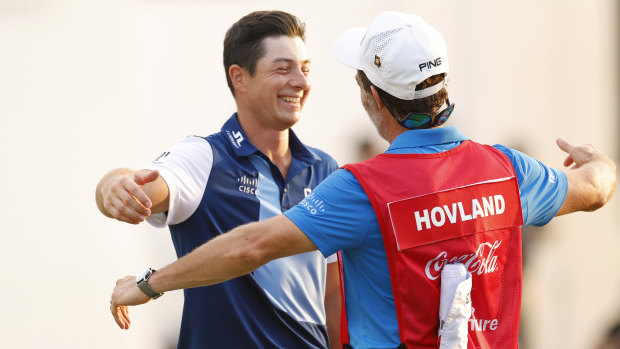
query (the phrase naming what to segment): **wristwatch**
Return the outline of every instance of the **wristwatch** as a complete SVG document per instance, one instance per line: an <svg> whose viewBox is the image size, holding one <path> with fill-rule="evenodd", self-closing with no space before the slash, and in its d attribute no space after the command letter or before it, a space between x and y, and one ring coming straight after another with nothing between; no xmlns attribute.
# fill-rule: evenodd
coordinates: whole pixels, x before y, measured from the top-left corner
<svg viewBox="0 0 620 349"><path fill-rule="evenodd" d="M153 299L156 299L163 295L163 293L158 293L153 290L147 281L156 270L152 269L153 268L148 268L140 275L136 277L136 283L137 287L149 297Z"/></svg>

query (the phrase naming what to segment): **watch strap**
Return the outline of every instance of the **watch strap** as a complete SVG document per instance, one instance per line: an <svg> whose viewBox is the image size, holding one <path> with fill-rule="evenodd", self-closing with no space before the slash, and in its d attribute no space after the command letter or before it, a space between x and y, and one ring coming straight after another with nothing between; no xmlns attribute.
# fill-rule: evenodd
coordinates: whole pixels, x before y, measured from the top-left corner
<svg viewBox="0 0 620 349"><path fill-rule="evenodd" d="M156 299L163 295L163 291L162 293L158 293L153 290L151 286L147 282L148 280L156 270L152 269L153 268L149 268L143 272L142 276L137 278L136 283L137 287L149 297L153 299Z"/></svg>

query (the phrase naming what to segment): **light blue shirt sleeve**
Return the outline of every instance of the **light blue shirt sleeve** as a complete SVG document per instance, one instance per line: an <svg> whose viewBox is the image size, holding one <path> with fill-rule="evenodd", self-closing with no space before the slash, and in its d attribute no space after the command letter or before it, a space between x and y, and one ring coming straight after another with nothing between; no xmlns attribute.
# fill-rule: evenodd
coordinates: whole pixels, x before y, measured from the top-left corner
<svg viewBox="0 0 620 349"><path fill-rule="evenodd" d="M362 246L368 238L369 232L378 232L380 228L373 207L358 180L349 171L339 169L328 177L297 205L284 213L290 219L311 239L324 256L328 256L340 250L351 249ZM568 188L566 176L563 171L548 167L528 155L501 145L494 145L495 148L503 152L510 160L515 170L519 186L524 225L532 225L539 226L547 224L557 213L563 204Z"/></svg>
<svg viewBox="0 0 620 349"><path fill-rule="evenodd" d="M541 226L547 224L557 213L560 209L563 203L567 193L568 185L565 173L560 170L548 167L537 160L525 154L513 149L500 145L494 145L495 148L503 152L511 161L515 170L519 186L524 223L524 225L528 225Z"/></svg>
<svg viewBox="0 0 620 349"><path fill-rule="evenodd" d="M290 219L311 239L324 256L328 256L340 250L353 249L362 245L368 237L368 231L380 231L377 218L370 202L360 183L350 172L343 169L339 169L324 180L303 200L298 205L283 213Z"/></svg>

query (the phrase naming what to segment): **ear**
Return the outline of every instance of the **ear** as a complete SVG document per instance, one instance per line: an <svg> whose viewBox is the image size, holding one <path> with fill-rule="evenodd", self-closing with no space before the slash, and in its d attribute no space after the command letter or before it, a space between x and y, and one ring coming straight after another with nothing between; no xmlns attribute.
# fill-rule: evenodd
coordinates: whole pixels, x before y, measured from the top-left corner
<svg viewBox="0 0 620 349"><path fill-rule="evenodd" d="M247 92L247 79L249 76L249 72L244 68L236 64L234 64L229 67L228 73L234 88L235 92Z"/></svg>
<svg viewBox="0 0 620 349"><path fill-rule="evenodd" d="M379 109L381 109L383 106L383 102L379 95L379 94L374 85L371 85L370 87L373 98L375 102Z"/></svg>

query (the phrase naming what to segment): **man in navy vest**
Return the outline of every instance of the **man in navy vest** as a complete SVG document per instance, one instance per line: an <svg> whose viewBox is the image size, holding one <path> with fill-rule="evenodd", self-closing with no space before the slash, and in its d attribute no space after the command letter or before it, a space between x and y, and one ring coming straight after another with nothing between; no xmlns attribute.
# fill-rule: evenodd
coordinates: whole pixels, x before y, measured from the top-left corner
<svg viewBox="0 0 620 349"><path fill-rule="evenodd" d="M215 284L251 272L265 263L278 258L318 250L325 255L340 251L345 305L341 335L342 346L355 348L482 347L517 347L520 295L520 225L544 225L554 217L578 211L594 211L610 201L616 182L616 166L608 157L590 145L575 146L563 140L557 140L559 148L569 154L563 165L572 167L562 170L550 168L524 154L501 145L489 146L472 142L454 126L443 126L454 109L446 89L449 68L446 45L441 35L418 16L394 12L383 12L366 28L355 28L343 33L336 42L334 52L338 60L355 69L362 103L379 134L391 144L385 153L362 163L348 165L332 174L298 205L280 216L240 227L205 244L176 262L159 270L148 282L129 277L119 280L112 294L112 303L121 308L151 301L152 295L170 290ZM115 318L120 324L128 321L122 311Z"/></svg>
<svg viewBox="0 0 620 349"><path fill-rule="evenodd" d="M189 137L164 152L144 170L114 169L104 176L97 187L96 196L98 207L104 215L135 225L145 220L158 227L168 226L179 258L204 243L238 226L278 215L297 204L337 167L335 160L322 151L304 145L290 128L300 119L300 113L310 90L308 79L310 63L305 45L305 26L296 17L281 11L253 12L242 18L229 29L224 40L224 66L229 86L237 104L237 112L230 117L219 132L207 137ZM338 273L336 262L326 266L326 259L317 251L273 261L249 273L218 285L186 290L178 348L328 348L328 336L324 304L328 305L332 341L338 343L339 308ZM111 312L118 317L124 308L111 304ZM141 277L145 280L154 272L148 268ZM120 328L127 329L129 322L119 322Z"/></svg>

